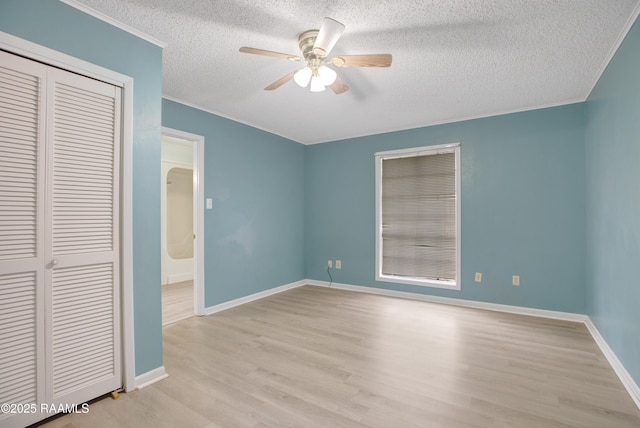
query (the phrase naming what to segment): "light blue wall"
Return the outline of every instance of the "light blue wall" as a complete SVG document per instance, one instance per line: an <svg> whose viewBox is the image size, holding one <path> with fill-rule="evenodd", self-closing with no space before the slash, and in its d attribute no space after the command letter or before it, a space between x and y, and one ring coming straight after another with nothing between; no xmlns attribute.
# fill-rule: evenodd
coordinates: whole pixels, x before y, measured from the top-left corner
<svg viewBox="0 0 640 428"><path fill-rule="evenodd" d="M58 1L48 0L0 0L0 31L13 35L129 76L134 78L133 157L133 237L135 342L136 374L141 374L154 369L162 365L162 344L160 290L160 203L159 192L160 160L162 52L160 48L83 13Z"/></svg>
<svg viewBox="0 0 640 428"><path fill-rule="evenodd" d="M304 158L305 146L287 139L169 100L163 100L162 122L163 126L205 136L205 197L213 197L213 210L205 210L205 305L210 306L304 279L304 184Z"/></svg>
<svg viewBox="0 0 640 428"><path fill-rule="evenodd" d="M335 282L496 303L577 313L585 313L585 265L584 104L558 107L309 146L305 155L305 262L307 278L327 281L326 260L342 259L342 270L332 270ZM374 153L378 151L450 143L461 142L462 198L462 276L461 291L375 282L375 238ZM521 287L511 286L511 275L521 275ZM482 284L474 283L474 272L483 272Z"/></svg>
<svg viewBox="0 0 640 428"><path fill-rule="evenodd" d="M640 384L640 144L640 25L637 20L588 99L586 140L587 240L587 301L588 313L598 329L637 384Z"/></svg>

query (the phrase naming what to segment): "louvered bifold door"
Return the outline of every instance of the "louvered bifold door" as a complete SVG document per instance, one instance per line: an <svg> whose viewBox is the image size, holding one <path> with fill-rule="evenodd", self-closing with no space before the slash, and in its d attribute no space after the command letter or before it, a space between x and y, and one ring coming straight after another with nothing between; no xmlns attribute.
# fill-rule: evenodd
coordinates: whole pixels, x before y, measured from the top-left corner
<svg viewBox="0 0 640 428"><path fill-rule="evenodd" d="M48 146L47 195L46 257L51 268L46 270L47 282L45 297L48 301L46 317L50 333L47 337L47 366L50 380L47 387L53 403L80 403L121 387L119 305L119 251L118 247L119 201L120 95L120 88L56 69L49 69L48 106L51 113L48 129Z"/></svg>
<svg viewBox="0 0 640 428"><path fill-rule="evenodd" d="M44 178L43 152L44 122L41 117L44 101L44 79L46 66L0 51L0 403L14 405L7 413L0 412L0 426L23 426L35 421L38 416L24 412L25 406L30 410L44 400L44 357L39 351L43 349L42 289L44 264L42 234L44 206L43 196ZM22 408L22 414L14 414Z"/></svg>

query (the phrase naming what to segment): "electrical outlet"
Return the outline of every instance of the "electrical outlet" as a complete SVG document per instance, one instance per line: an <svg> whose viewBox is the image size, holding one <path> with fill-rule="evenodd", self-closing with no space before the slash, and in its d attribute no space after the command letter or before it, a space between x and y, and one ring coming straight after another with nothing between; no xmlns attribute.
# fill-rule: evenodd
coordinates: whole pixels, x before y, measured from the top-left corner
<svg viewBox="0 0 640 428"><path fill-rule="evenodd" d="M518 275L513 275L512 278L512 284L515 286L520 286L520 276Z"/></svg>
<svg viewBox="0 0 640 428"><path fill-rule="evenodd" d="M332 268L333 266L332 260L328 260L328 265L327 263L328 268Z"/></svg>
<svg viewBox="0 0 640 428"><path fill-rule="evenodd" d="M475 282L476 282L480 283L482 280L482 273L480 272L476 272L475 275Z"/></svg>
<svg viewBox="0 0 640 428"><path fill-rule="evenodd" d="M336 261L335 265L336 269L341 269L341 260L336 260Z"/></svg>

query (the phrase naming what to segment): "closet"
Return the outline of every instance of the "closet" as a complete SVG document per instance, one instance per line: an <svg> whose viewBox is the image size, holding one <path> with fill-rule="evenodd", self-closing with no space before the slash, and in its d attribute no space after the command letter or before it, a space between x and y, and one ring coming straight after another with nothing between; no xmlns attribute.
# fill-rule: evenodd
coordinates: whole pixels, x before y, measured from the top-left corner
<svg viewBox="0 0 640 428"><path fill-rule="evenodd" d="M0 402L13 405L8 411L0 412L0 426L22 426L53 415L53 409L81 403L119 388L122 384L121 368L119 222L121 88L4 52L0 50L0 386Z"/></svg>

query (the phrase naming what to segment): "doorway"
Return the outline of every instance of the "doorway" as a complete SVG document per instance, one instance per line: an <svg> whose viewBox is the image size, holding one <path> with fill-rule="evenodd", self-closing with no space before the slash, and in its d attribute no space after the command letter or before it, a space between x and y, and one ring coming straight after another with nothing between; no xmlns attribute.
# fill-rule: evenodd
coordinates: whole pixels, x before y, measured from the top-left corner
<svg viewBox="0 0 640 428"><path fill-rule="evenodd" d="M202 166L204 137L166 128L162 130L161 185L161 260L162 320L163 326L197 315L204 314L204 289L202 257L204 252L203 238L203 199L202 178L204 174Z"/></svg>

